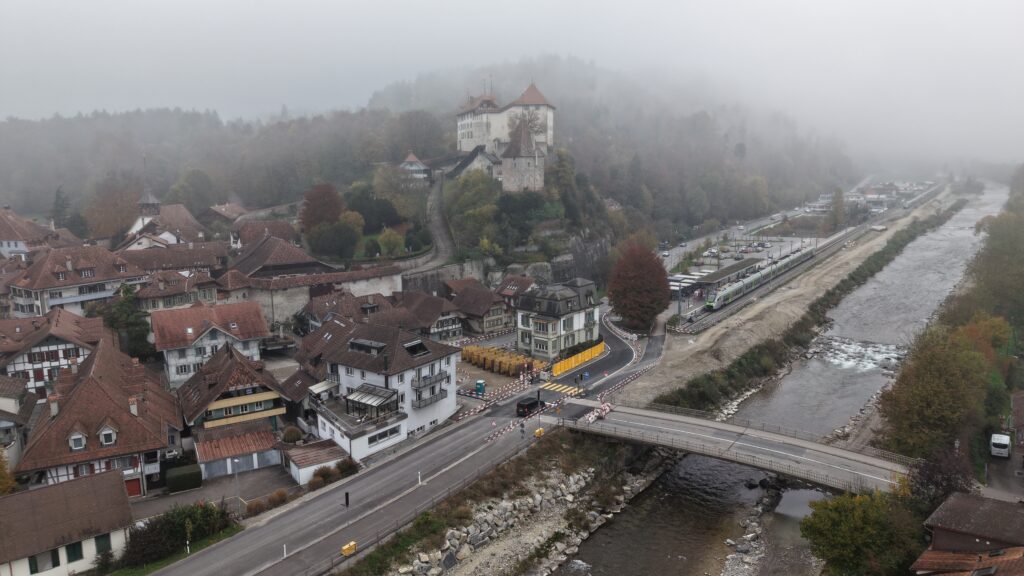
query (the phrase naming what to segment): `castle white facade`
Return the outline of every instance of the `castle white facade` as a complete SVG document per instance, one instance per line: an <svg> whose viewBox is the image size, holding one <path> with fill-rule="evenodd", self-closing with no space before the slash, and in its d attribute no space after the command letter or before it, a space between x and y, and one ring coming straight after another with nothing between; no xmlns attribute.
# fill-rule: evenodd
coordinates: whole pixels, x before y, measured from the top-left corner
<svg viewBox="0 0 1024 576"><path fill-rule="evenodd" d="M525 115L531 118L531 126L535 144L545 150L554 143L554 108L533 83L515 100L504 106L499 105L495 96L487 94L472 98L456 113L457 121L457 144L459 152L470 152L482 145L488 153L500 156L511 141L511 131L517 119Z"/></svg>

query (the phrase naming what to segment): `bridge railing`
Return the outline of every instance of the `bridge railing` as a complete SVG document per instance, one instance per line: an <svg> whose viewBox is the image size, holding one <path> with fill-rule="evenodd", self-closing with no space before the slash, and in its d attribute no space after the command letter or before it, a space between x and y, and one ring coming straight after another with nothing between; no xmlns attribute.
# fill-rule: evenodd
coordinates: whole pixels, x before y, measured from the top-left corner
<svg viewBox="0 0 1024 576"><path fill-rule="evenodd" d="M922 460L887 451L872 446L860 445L853 445L845 441L828 441L825 436L810 432L747 419L734 417L721 421L716 413L656 403L643 404L632 402L624 401L613 403L616 405L658 412L671 413L689 417L721 422L732 425L774 433L841 449L881 459L898 464L909 467L920 462Z"/></svg>
<svg viewBox="0 0 1024 576"><path fill-rule="evenodd" d="M895 486L896 481L887 479L868 484L863 474L853 470L848 471L855 476L851 479L839 478L810 469L782 462L776 460L714 447L701 443L655 433L647 432L601 423L587 424L563 418L560 425L566 428L586 431L611 437L632 439L724 460L735 462L801 479L823 486L854 493L860 493L877 488L888 489Z"/></svg>

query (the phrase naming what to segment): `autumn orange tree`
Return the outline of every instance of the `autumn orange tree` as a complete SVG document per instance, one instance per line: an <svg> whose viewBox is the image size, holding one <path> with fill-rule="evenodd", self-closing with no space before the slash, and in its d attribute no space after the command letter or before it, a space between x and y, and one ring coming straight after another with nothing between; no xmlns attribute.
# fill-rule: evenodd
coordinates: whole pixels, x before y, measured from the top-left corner
<svg viewBox="0 0 1024 576"><path fill-rule="evenodd" d="M303 230L307 233L311 231L319 224L332 224L339 221L340 216L344 208L343 200L331 184L318 184L311 187L304 195L304 201L300 218Z"/></svg>
<svg viewBox="0 0 1024 576"><path fill-rule="evenodd" d="M637 329L647 329L661 311L668 306L671 297L666 272L659 258L651 249L636 241L629 241L619 252L619 256L613 268L608 287L608 296L616 313L622 317L627 327Z"/></svg>
<svg viewBox="0 0 1024 576"><path fill-rule="evenodd" d="M105 177L96 184L93 195L85 209L84 214L92 238L109 238L124 233L132 225L138 214L138 202L143 186L142 179L132 171L109 171Z"/></svg>

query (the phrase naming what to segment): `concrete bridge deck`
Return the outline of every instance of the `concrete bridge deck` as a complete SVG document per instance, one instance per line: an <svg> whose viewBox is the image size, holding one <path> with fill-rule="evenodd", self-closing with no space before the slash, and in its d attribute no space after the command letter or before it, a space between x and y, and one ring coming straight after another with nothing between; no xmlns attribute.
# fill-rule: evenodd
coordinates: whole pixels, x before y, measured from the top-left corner
<svg viewBox="0 0 1024 576"><path fill-rule="evenodd" d="M907 473L907 465L894 460L910 460L893 454L891 459L849 450L804 437L798 437L749 423L741 425L692 416L616 405L605 418L589 423L583 419L564 418L560 424L570 429L664 446L719 459L731 461L805 480L820 485L856 493L874 490L889 491L895 488L899 478ZM597 408L598 402L582 399L570 399L565 406L566 415Z"/></svg>

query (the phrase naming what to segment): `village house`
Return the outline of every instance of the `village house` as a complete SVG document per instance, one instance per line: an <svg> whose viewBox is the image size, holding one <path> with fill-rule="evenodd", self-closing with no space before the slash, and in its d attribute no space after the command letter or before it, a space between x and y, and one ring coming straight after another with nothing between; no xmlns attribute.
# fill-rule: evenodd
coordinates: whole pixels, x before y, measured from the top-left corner
<svg viewBox="0 0 1024 576"><path fill-rule="evenodd" d="M115 342L114 335L104 327L102 318L85 318L55 307L44 316L0 320L0 367L6 375L23 380L23 385L30 389L39 389L42 396L46 395L45 387L55 381L60 369L69 367L74 362L81 363L95 348L102 338Z"/></svg>
<svg viewBox="0 0 1024 576"><path fill-rule="evenodd" d="M227 203L213 205L209 207L208 212L207 221L217 221L226 226L230 226L249 211L241 205L236 203L229 202Z"/></svg>
<svg viewBox="0 0 1024 576"><path fill-rule="evenodd" d="M558 359L563 352L576 346L596 342L599 336L598 324L600 312L594 282L576 277L568 282L541 287L536 286L519 296L516 306L517 350L539 359L550 360Z"/></svg>
<svg viewBox="0 0 1024 576"><path fill-rule="evenodd" d="M85 315L85 306L91 302L101 302L111 299L124 284L137 285L145 282L145 272L125 259L99 246L80 246L68 248L55 248L38 255L29 267L15 280L10 283L12 307L12 316L21 318L44 315L52 308L62 308L79 315Z"/></svg>
<svg viewBox="0 0 1024 576"><path fill-rule="evenodd" d="M134 521L124 483L119 472L110 471L32 490L23 491L0 497L0 576L17 576L39 574L50 576L66 576L89 573L94 569L97 557L106 552L115 557L120 555L126 546L129 530Z"/></svg>
<svg viewBox="0 0 1024 576"><path fill-rule="evenodd" d="M506 313L506 307L502 297L490 290L479 281L474 278L466 278L446 281L445 285L447 297L457 309L461 316L464 330L475 334L489 334L504 329L508 323L511 316Z"/></svg>
<svg viewBox="0 0 1024 576"><path fill-rule="evenodd" d="M514 319L514 311L519 296L527 291L535 284L535 280L531 277L524 275L509 275L502 279L495 291L504 301L509 312L510 321Z"/></svg>
<svg viewBox="0 0 1024 576"><path fill-rule="evenodd" d="M30 252L38 249L81 245L82 241L66 230L54 230L22 217L17 214L8 206L4 206L0 211L0 255L4 258L16 258L24 261Z"/></svg>
<svg viewBox="0 0 1024 576"><path fill-rule="evenodd" d="M231 228L230 238L231 248L235 250L241 250L258 242L266 236L271 236L295 244L299 238L294 226L286 220L254 220L248 219L235 222Z"/></svg>
<svg viewBox="0 0 1024 576"><path fill-rule="evenodd" d="M343 460L346 460L349 456L337 443L330 439L323 439L318 441L294 445L284 444L282 448L283 453L284 465L296 482L301 485L305 485L312 479L317 468L324 467L333 467Z"/></svg>
<svg viewBox="0 0 1024 576"><path fill-rule="evenodd" d="M198 302L210 305L217 304L217 282L204 272L187 272L165 271L152 274L149 278L149 283L139 289L136 295L140 309L148 311L186 307Z"/></svg>
<svg viewBox="0 0 1024 576"><path fill-rule="evenodd" d="M358 324L340 338L331 338L322 351L322 361L327 365L328 385L319 390L310 389L310 406L316 411L317 433L321 438L331 438L357 461L410 437L427 432L454 414L457 409L455 394L455 370L460 358L460 350L394 327L366 324Z"/></svg>
<svg viewBox="0 0 1024 576"><path fill-rule="evenodd" d="M371 315L393 309L393 304L388 298L381 294L368 294L361 296L357 296L345 291L336 291L311 298L302 311L308 322L311 330L317 329L324 323L333 318L342 318L350 322L365 322Z"/></svg>
<svg viewBox="0 0 1024 576"><path fill-rule="evenodd" d="M446 299L416 291L400 291L392 294L392 300L395 308L404 309L408 313L398 322L392 322L394 314L386 313L374 316L371 321L375 323L399 326L416 332L435 341L439 341L457 339L462 337L462 327L457 308ZM408 325L409 318L413 321L414 325Z"/></svg>
<svg viewBox="0 0 1024 576"><path fill-rule="evenodd" d="M132 250L145 249L156 246L165 246L206 240L206 230L194 217L183 204L174 204L164 205L148 191L138 202L139 215L126 233L124 240L117 249Z"/></svg>
<svg viewBox="0 0 1024 576"><path fill-rule="evenodd" d="M23 380L0 375L0 451L5 457L9 469L15 468L19 462L21 454L27 442L31 418L38 399L37 395L29 390Z"/></svg>
<svg viewBox="0 0 1024 576"><path fill-rule="evenodd" d="M431 181L431 169L423 162L411 151L410 151L402 163L398 166L406 175L408 181L411 186L427 186Z"/></svg>
<svg viewBox="0 0 1024 576"><path fill-rule="evenodd" d="M14 256L5 260L0 260L0 319L8 319L11 315L10 284L21 276L28 267L28 263L17 256Z"/></svg>
<svg viewBox="0 0 1024 576"><path fill-rule="evenodd" d="M148 274L164 271L193 272L202 272L212 276L218 274L227 267L229 248L227 242L217 241L193 242L134 250L123 250L117 253L123 259L137 266Z"/></svg>
<svg viewBox="0 0 1024 576"><path fill-rule="evenodd" d="M221 347L231 346L253 361L260 361L260 341L270 336L269 328L256 302L243 302L210 306L199 302L186 308L153 311L150 317L155 348L163 354L168 382L172 388L177 388L201 368Z"/></svg>
<svg viewBox="0 0 1024 576"><path fill-rule="evenodd" d="M194 374L177 391L184 419L194 439L198 459L206 479L233 473L280 464L280 456L275 447L277 439L273 432L283 428L283 417L290 411L293 418L300 413L299 404L307 392L302 386L284 387L260 362L252 360L232 346L223 346Z"/></svg>
<svg viewBox="0 0 1024 576"><path fill-rule="evenodd" d="M953 493L923 522L931 535L930 547L921 554L911 567L912 573L924 575L939 574L974 576L987 575L1024 574L1024 508L1021 504L983 497L975 494Z"/></svg>
<svg viewBox="0 0 1024 576"><path fill-rule="evenodd" d="M134 359L119 351L108 341L102 339L93 352L81 365L75 364L63 371L31 432L16 473L30 475L32 484L54 484L109 470L119 470L129 496L146 495L150 483L160 479L160 462L168 450L178 450L180 445L181 416L174 398L153 375Z"/></svg>

